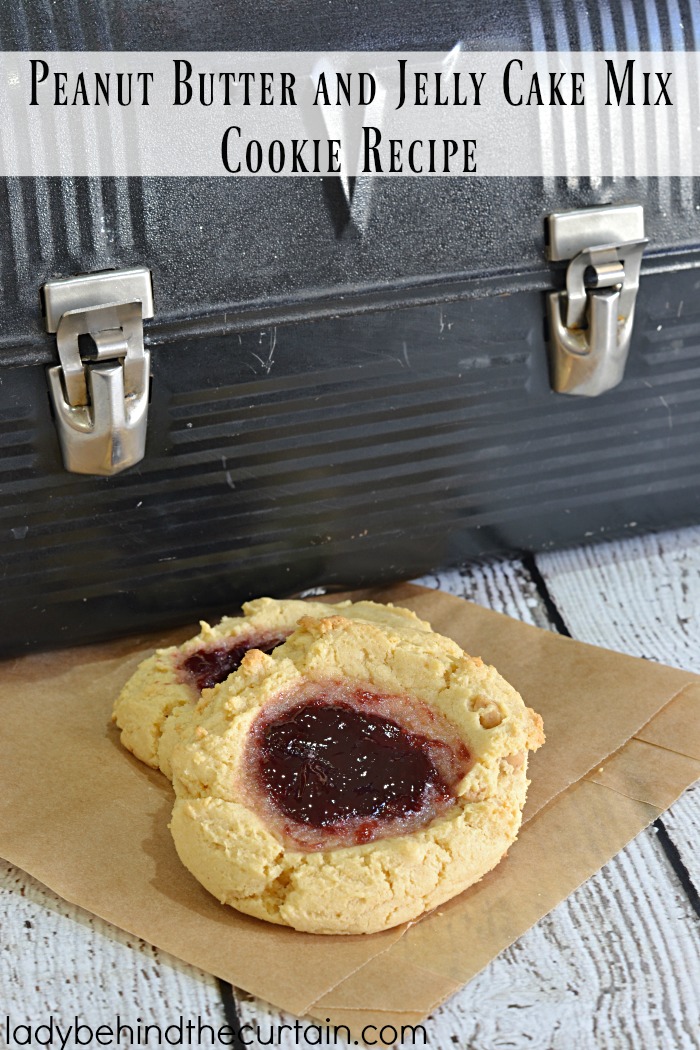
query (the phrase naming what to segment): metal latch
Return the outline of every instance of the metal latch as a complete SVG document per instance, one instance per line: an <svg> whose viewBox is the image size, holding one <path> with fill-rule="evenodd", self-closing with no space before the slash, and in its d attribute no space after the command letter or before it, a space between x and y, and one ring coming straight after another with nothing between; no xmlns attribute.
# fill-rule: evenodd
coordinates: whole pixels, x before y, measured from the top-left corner
<svg viewBox="0 0 700 1050"><path fill-rule="evenodd" d="M138 268L99 272L48 281L42 290L47 331L56 334L60 365L48 369L49 385L66 470L80 474L113 475L139 462L144 457L149 393L150 353L144 348L143 319L153 317L154 310L151 274L147 268Z"/></svg>
<svg viewBox="0 0 700 1050"><path fill-rule="evenodd" d="M558 392L595 397L622 381L630 343L643 249L646 244L643 208L639 205L624 205L575 210L551 214L547 220L548 236L547 256L552 261L569 260L565 291L550 293L548 301L551 382L553 389Z"/></svg>

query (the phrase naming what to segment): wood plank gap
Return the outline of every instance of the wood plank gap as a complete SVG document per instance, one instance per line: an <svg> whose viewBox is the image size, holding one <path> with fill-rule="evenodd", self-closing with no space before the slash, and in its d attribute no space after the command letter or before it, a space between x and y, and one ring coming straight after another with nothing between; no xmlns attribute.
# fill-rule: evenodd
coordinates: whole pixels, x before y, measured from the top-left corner
<svg viewBox="0 0 700 1050"><path fill-rule="evenodd" d="M700 919L700 895L685 864L662 819L657 817L652 826L656 829L658 841L696 914Z"/></svg>
<svg viewBox="0 0 700 1050"><path fill-rule="evenodd" d="M545 579L538 567L534 553L524 552L520 556L523 567L530 576L550 620L558 633L571 638L572 635L561 612L552 596Z"/></svg>
<svg viewBox="0 0 700 1050"><path fill-rule="evenodd" d="M657 832L660 844L694 911L700 916L700 894L678 850L660 817L652 823ZM530 575L544 606L557 631L565 636L573 637L552 595L545 579L538 566L534 553L524 552L520 556L523 567Z"/></svg>
<svg viewBox="0 0 700 1050"><path fill-rule="evenodd" d="M244 1050L247 1044L242 1040L241 1033L241 1025L235 993L233 986L228 982L222 979L217 978L218 987L226 1021L233 1033L231 1045L235 1050Z"/></svg>

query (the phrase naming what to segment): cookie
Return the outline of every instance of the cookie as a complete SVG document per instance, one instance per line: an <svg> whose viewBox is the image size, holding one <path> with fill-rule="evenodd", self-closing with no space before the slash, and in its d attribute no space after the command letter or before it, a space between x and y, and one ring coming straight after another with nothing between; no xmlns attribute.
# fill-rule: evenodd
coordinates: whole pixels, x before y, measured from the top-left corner
<svg viewBox="0 0 700 1050"><path fill-rule="evenodd" d="M170 825L176 848L185 866L219 900L253 916L304 931L325 934L371 933L413 920L470 886L497 864L517 835L527 788L527 752L544 742L541 719L497 672L441 635L332 615L323 619L303 618L294 634L270 655L251 650L235 676L199 700L187 735L172 755L176 800Z"/></svg>
<svg viewBox="0 0 700 1050"><path fill-rule="evenodd" d="M327 616L330 610L341 609L344 615L428 630L430 626L406 609L369 602L345 602L330 606L324 603L262 598L243 604L243 617L225 617L215 628L202 621L200 633L180 646L158 650L143 661L123 688L114 706L112 718L121 731L121 743L144 763L171 777L170 754L202 690L214 687L237 669L245 653L254 647L268 653L286 639L302 616Z"/></svg>

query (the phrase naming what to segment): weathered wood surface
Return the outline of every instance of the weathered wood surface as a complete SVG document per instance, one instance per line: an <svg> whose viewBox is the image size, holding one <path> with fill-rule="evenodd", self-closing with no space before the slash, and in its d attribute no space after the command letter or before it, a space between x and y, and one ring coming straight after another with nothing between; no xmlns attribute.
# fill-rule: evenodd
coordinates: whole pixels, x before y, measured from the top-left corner
<svg viewBox="0 0 700 1050"><path fill-rule="evenodd" d="M542 555L537 560L549 591L571 634L579 640L686 669L700 674L700 529L695 528L637 537L621 542ZM700 787L687 792L663 819L687 867L695 873L695 885L700 890Z"/></svg>
<svg viewBox="0 0 700 1050"><path fill-rule="evenodd" d="M426 1023L428 1045L435 1050L495 1050L500 1047L552 1050L615 1048L693 1050L700 1045L700 938L698 918L652 827L641 835L600 872L492 963ZM12 866L0 863L0 1019L8 1013L15 1023L52 1014L70 1020L76 1013L89 1023L112 1023L115 1013L134 1024L137 1018L164 1025L181 1016L217 1025L225 1022L217 983L209 976L179 962L65 902ZM537 557L537 566L550 595L574 638L700 671L700 529L696 529ZM534 578L519 560L483 561L424 581L539 626L553 626ZM695 885L700 887L700 788L691 789L664 817L664 823ZM238 995L240 1021L260 1023L264 1039L271 1023L294 1021L262 1002ZM290 1049L297 1044L288 1035L274 1045Z"/></svg>

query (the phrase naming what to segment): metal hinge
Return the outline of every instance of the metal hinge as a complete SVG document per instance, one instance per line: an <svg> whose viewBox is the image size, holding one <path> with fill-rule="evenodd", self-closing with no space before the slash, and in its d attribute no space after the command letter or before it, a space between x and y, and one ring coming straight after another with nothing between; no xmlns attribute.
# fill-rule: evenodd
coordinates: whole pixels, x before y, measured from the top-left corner
<svg viewBox="0 0 700 1050"><path fill-rule="evenodd" d="M56 335L60 365L48 369L49 384L65 467L69 471L81 474L113 475L139 462L144 457L149 393L150 353L144 348L143 319L153 317L154 309L151 275L149 269L138 267L133 269L97 272L47 282L42 290L46 329ZM87 345L81 347L79 338L88 336Z"/></svg>
<svg viewBox="0 0 700 1050"><path fill-rule="evenodd" d="M643 249L646 244L643 208L639 204L591 208L551 214L548 219L548 258L552 261L570 260L566 276L566 290L549 294L550 365L552 388L558 392L588 396L595 396L615 386L622 380L630 344Z"/></svg>

